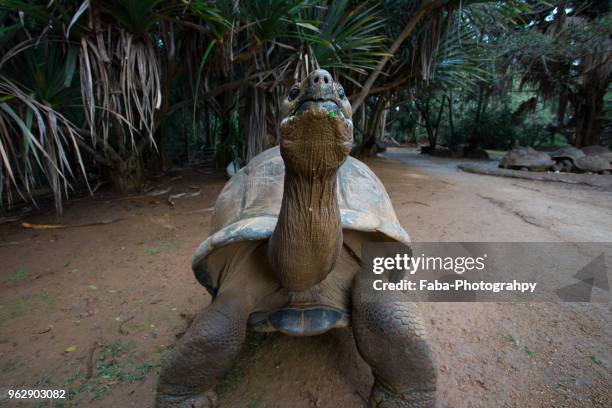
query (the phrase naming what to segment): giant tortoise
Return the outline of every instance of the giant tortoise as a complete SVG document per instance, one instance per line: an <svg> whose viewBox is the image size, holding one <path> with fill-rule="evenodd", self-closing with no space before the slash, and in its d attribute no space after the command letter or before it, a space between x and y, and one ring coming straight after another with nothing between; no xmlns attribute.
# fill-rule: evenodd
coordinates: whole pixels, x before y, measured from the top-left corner
<svg viewBox="0 0 612 408"><path fill-rule="evenodd" d="M428 341L416 305L407 301L404 293L393 291L372 297L366 294L369 280L360 270L361 244L366 241L393 241L407 244L410 238L399 223L383 185L366 165L348 156L353 138L352 110L342 87L326 70L317 70L291 88L281 107L280 146L263 152L232 177L219 196L213 213L212 232L195 253L192 265L196 278L213 295L212 303L201 312L187 332L163 360L156 397L156 407L210 407L209 393L217 378L227 371L241 348L247 329L262 332L278 331L293 336L318 335L334 328L351 327L360 354L372 369L375 380L370 397L372 406L421 408L434 406L437 373Z"/></svg>
<svg viewBox="0 0 612 408"><path fill-rule="evenodd" d="M570 172L586 172L607 174L612 170L612 166L610 156L607 151L603 150L605 147L598 151L591 147L583 149L582 150L571 146L565 146L550 155L556 163L555 167L560 170ZM585 153L585 149L592 154Z"/></svg>
<svg viewBox="0 0 612 408"><path fill-rule="evenodd" d="M587 155L577 159L574 163L574 171L579 172L598 173L603 174L610 174L612 171L612 164L609 158L601 155Z"/></svg>
<svg viewBox="0 0 612 408"><path fill-rule="evenodd" d="M581 150L575 147L571 146L566 146L557 150L551 154L551 158L555 161L554 169L567 172L571 172L575 168L576 162L578 159L585 156L585 153Z"/></svg>
<svg viewBox="0 0 612 408"><path fill-rule="evenodd" d="M607 147L599 145L592 145L590 146L586 146L581 149L584 153L585 154L589 156L602 156L612 160L612 152Z"/></svg>
<svg viewBox="0 0 612 408"><path fill-rule="evenodd" d="M551 168L555 163L547 153L537 151L531 147L515 147L502 158L499 164L500 168L521 170L526 171L545 171Z"/></svg>

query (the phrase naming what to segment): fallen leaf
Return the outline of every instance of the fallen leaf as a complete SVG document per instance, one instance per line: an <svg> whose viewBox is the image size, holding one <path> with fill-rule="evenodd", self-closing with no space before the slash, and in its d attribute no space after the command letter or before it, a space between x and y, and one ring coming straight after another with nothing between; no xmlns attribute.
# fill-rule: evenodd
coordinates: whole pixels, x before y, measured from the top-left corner
<svg viewBox="0 0 612 408"><path fill-rule="evenodd" d="M170 192L172 188L171 187L164 190L159 190L148 193L149 196L153 196L153 197L162 195L166 194Z"/></svg>
<svg viewBox="0 0 612 408"><path fill-rule="evenodd" d="M186 193L177 193L179 194L169 195L169 196L167 200L168 204L172 206L174 206L174 201L177 197L178 198L182 197L186 195Z"/></svg>
<svg viewBox="0 0 612 408"><path fill-rule="evenodd" d="M77 346L73 345L68 347L64 350L64 352L69 353L76 351L76 347Z"/></svg>
<svg viewBox="0 0 612 408"><path fill-rule="evenodd" d="M202 193L201 192L200 190L197 191L193 193L191 193L185 196L188 198L190 198L198 196Z"/></svg>
<svg viewBox="0 0 612 408"><path fill-rule="evenodd" d="M33 224L25 222L23 222L21 227L28 229L51 229L66 228L66 225L56 224Z"/></svg>
<svg viewBox="0 0 612 408"><path fill-rule="evenodd" d="M79 227L84 227L102 225L106 225L114 223L123 220L120 218L115 219L105 220L76 224L69 225L57 224L32 224L26 222L22 223L22 227L28 229L37 229L41 230L56 229L72 228Z"/></svg>

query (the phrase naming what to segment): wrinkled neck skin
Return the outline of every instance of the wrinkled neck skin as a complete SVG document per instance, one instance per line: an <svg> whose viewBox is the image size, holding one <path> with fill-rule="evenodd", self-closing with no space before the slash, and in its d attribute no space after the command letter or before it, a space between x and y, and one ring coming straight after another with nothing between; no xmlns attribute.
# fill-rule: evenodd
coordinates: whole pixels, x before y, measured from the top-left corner
<svg viewBox="0 0 612 408"><path fill-rule="evenodd" d="M305 290L321 282L334 267L342 245L342 232L340 214L336 190L336 170L304 175L287 168L284 181L284 193L277 225L269 242L268 257L281 285L292 292Z"/></svg>

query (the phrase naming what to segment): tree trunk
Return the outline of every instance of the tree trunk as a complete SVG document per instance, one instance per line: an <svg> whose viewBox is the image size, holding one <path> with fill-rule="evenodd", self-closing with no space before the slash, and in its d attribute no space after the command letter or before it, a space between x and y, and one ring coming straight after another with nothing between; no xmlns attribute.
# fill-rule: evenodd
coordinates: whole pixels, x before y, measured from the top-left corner
<svg viewBox="0 0 612 408"><path fill-rule="evenodd" d="M430 115L429 117L430 111L429 101L428 99L424 105L417 101L414 102L424 122L429 144L429 150L435 150L437 144L437 140L434 136L434 129L432 125Z"/></svg>
<svg viewBox="0 0 612 408"><path fill-rule="evenodd" d="M443 96L440 102L440 107L438 113L435 126L433 137L434 147L437 143L437 140L438 136L439 128L441 121L444 105L444 98Z"/></svg>
<svg viewBox="0 0 612 408"><path fill-rule="evenodd" d="M356 129L359 129L359 134L358 138L355 138L354 145L363 145L365 141L366 123L366 108L365 110L366 105L362 104L360 108L356 110L357 114L357 117L354 123L358 123Z"/></svg>
<svg viewBox="0 0 612 408"><path fill-rule="evenodd" d="M115 191L123 193L138 190L143 184L145 179L142 161L136 152L132 152L130 156L124 160L114 162L112 166L106 168L111 184L111 188Z"/></svg>
<svg viewBox="0 0 612 408"><path fill-rule="evenodd" d="M479 90L477 105L476 110L476 114L473 127L468 141L468 147L475 147L479 145L479 128L481 113L483 107L484 97L484 88L482 85Z"/></svg>
<svg viewBox="0 0 612 408"><path fill-rule="evenodd" d="M380 124L380 134L379 138L382 142L383 141L385 137L385 130L387 119L388 112L389 108L389 103L390 102L386 101L381 115Z"/></svg>
<svg viewBox="0 0 612 408"><path fill-rule="evenodd" d="M448 108L449 120L450 134L450 138L451 144L454 144L455 137L454 136L453 114L453 109L452 96L449 92L449 95L447 96L448 100Z"/></svg>
<svg viewBox="0 0 612 408"><path fill-rule="evenodd" d="M365 104L361 106L360 110L361 114L360 119L360 125L363 130L365 127L365 120L366 115Z"/></svg>
<svg viewBox="0 0 612 408"><path fill-rule="evenodd" d="M165 169L165 157L166 159L165 150L165 135L167 128L165 120L161 120L161 122L156 131L155 136L156 141L157 149L150 149L150 157L151 159L149 163L148 169L151 173L150 174L162 173Z"/></svg>
<svg viewBox="0 0 612 408"><path fill-rule="evenodd" d="M248 136L247 162L248 162L264 150L266 143L267 128L266 117L266 98L265 91L255 87L250 88L251 97L249 99L249 105L247 108L249 112L248 128L246 129Z"/></svg>
<svg viewBox="0 0 612 408"><path fill-rule="evenodd" d="M211 132L211 119L210 112L207 102L204 107L204 121L205 119L204 128L205 133L204 142L204 147L207 148L214 147L214 142L212 141Z"/></svg>
<svg viewBox="0 0 612 408"><path fill-rule="evenodd" d="M361 119L364 123L363 136L360 144L355 146L350 154L358 157L364 156L369 157L376 155L377 149L376 139L377 141L377 135L381 128L381 121L384 109L387 104L387 94L385 93L379 97L373 110L372 109L369 116L366 115L366 110L362 108L363 115Z"/></svg>
<svg viewBox="0 0 612 408"><path fill-rule="evenodd" d="M372 112L367 128L365 141L365 145L369 148L371 148L376 144L377 134L380 128L380 124L382 117L384 109L387 103L387 96L388 95L384 94L379 97L375 108Z"/></svg>
<svg viewBox="0 0 612 408"><path fill-rule="evenodd" d="M190 133L188 127L188 123L189 123L186 117L185 116L185 112L181 112L182 120L182 129L184 137L184 161L185 163L189 163L190 157L189 150Z"/></svg>
<svg viewBox="0 0 612 408"><path fill-rule="evenodd" d="M600 144L601 128L602 123L601 118L603 114L603 92L599 92L595 89L589 89L588 92L581 90L578 96L578 102L575 111L576 122L575 141L575 146L579 148L587 146Z"/></svg>

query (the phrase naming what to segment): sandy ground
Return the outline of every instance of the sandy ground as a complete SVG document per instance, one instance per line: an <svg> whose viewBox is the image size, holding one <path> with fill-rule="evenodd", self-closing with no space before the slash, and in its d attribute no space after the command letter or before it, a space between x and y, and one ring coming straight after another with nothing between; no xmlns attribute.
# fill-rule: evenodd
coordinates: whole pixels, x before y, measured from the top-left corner
<svg viewBox="0 0 612 408"><path fill-rule="evenodd" d="M0 226L0 389L64 389L72 399L53 406L146 407L152 404L161 350L175 342L191 317L211 300L195 281L189 268L192 252L207 235L211 209L225 179L186 170L155 183L158 190L172 185L172 193L202 191L199 196L177 198L171 207L164 196L121 197L107 193L68 204L63 222L73 224L122 218L109 225L53 230L25 230L17 223ZM423 303L422 308L440 367L439 398L441 407L612 407L612 309L609 304L567 304ZM383 156L368 163L384 182L401 222L415 241L612 241L612 191L592 187L494 177L463 173L455 167L461 161L420 156L408 149L392 149ZM310 338L251 335L238 361L217 387L221 407L365 407L372 379L368 369L356 355L350 333L345 330ZM29 223L55 223L55 217L49 213L26 218ZM15 406L14 402L0 399L0 406ZM32 401L20 406L37 406Z"/></svg>

